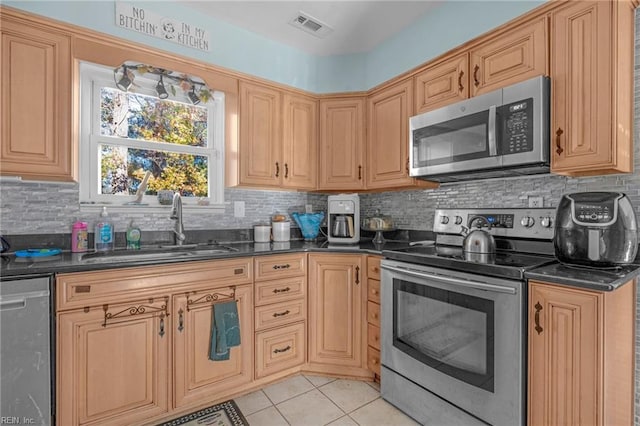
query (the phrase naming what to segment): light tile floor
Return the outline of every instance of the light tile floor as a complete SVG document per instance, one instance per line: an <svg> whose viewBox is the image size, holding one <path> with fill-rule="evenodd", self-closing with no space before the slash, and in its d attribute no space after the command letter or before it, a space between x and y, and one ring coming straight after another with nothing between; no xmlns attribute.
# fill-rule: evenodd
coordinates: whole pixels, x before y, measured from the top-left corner
<svg viewBox="0 0 640 426"><path fill-rule="evenodd" d="M311 375L297 375L249 394L236 398L235 401L251 426L322 426L326 425L337 426L413 426L417 423L380 397L379 386L373 383Z"/></svg>

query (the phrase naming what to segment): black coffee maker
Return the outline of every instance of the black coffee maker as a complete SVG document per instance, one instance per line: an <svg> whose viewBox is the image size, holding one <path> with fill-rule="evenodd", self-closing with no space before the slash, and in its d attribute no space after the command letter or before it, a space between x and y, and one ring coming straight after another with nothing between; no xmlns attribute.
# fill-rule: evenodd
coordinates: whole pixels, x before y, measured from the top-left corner
<svg viewBox="0 0 640 426"><path fill-rule="evenodd" d="M561 200L556 212L554 244L556 258L562 262L566 263L593 266L609 266L620 264L632 263L636 256L638 248L638 241L636 217L632 206L627 196L618 192L584 192L564 195Z"/></svg>

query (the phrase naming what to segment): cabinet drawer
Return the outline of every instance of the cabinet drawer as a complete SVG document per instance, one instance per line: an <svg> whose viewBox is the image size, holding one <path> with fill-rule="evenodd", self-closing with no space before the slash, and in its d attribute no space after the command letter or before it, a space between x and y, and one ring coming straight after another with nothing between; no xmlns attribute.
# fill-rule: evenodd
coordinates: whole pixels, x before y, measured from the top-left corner
<svg viewBox="0 0 640 426"><path fill-rule="evenodd" d="M373 302L380 303L380 280L368 279L368 300Z"/></svg>
<svg viewBox="0 0 640 426"><path fill-rule="evenodd" d="M306 302L303 298L295 301L284 302L276 304L258 307L255 308L255 327L256 331L292 323L293 322L304 320L306 319Z"/></svg>
<svg viewBox="0 0 640 426"><path fill-rule="evenodd" d="M306 350L305 347L306 338L305 321L292 325L272 330L256 333L256 378L263 377L304 363Z"/></svg>
<svg viewBox="0 0 640 426"><path fill-rule="evenodd" d="M369 369L379 376L380 376L381 372L380 363L381 363L380 358L380 351L370 346L369 345L367 352L367 365Z"/></svg>
<svg viewBox="0 0 640 426"><path fill-rule="evenodd" d="M255 258L255 281L270 280L280 278L306 275L306 254L286 254L284 255L261 256Z"/></svg>
<svg viewBox="0 0 640 426"><path fill-rule="evenodd" d="M368 324L368 345L375 348L376 349L380 350L380 328L377 326L370 324Z"/></svg>
<svg viewBox="0 0 640 426"><path fill-rule="evenodd" d="M376 303L369 301L367 304L367 321L372 324L379 327L380 325L380 305Z"/></svg>
<svg viewBox="0 0 640 426"><path fill-rule="evenodd" d="M367 262L367 274L368 278L373 279L380 280L380 264L381 260L379 257L375 257L369 256Z"/></svg>
<svg viewBox="0 0 640 426"><path fill-rule="evenodd" d="M91 306L100 306L105 303L115 303L145 297L159 293L174 293L252 283L252 257L225 260L197 261L166 265L160 265L64 274L58 274L56 282L56 311L60 311Z"/></svg>
<svg viewBox="0 0 640 426"><path fill-rule="evenodd" d="M257 306L302 298L306 295L306 276L305 276L261 282L255 283L255 303Z"/></svg>

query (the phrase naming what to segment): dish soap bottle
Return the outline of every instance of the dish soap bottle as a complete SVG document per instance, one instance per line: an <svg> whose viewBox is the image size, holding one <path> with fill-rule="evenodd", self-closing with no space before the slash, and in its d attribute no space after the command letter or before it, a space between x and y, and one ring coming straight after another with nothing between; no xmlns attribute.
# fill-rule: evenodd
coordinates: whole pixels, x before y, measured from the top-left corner
<svg viewBox="0 0 640 426"><path fill-rule="evenodd" d="M106 207L104 207L95 226L95 235L94 233L95 247L95 251L109 251L114 249L114 232L113 223L109 219Z"/></svg>
<svg viewBox="0 0 640 426"><path fill-rule="evenodd" d="M134 223L132 219L127 229L126 234L127 249L138 250L140 249L141 231Z"/></svg>

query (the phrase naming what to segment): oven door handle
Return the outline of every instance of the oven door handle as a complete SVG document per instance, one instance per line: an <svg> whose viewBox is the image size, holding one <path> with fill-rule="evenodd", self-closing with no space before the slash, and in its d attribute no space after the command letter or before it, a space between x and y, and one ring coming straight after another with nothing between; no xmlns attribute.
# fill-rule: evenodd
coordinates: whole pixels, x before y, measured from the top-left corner
<svg viewBox="0 0 640 426"><path fill-rule="evenodd" d="M435 274L430 274L405 268L394 267L386 265L381 265L382 269L384 269L422 279L430 279L443 282L461 287L474 288L487 291L511 294L515 294L518 292L515 288L469 280L458 278L453 278Z"/></svg>

